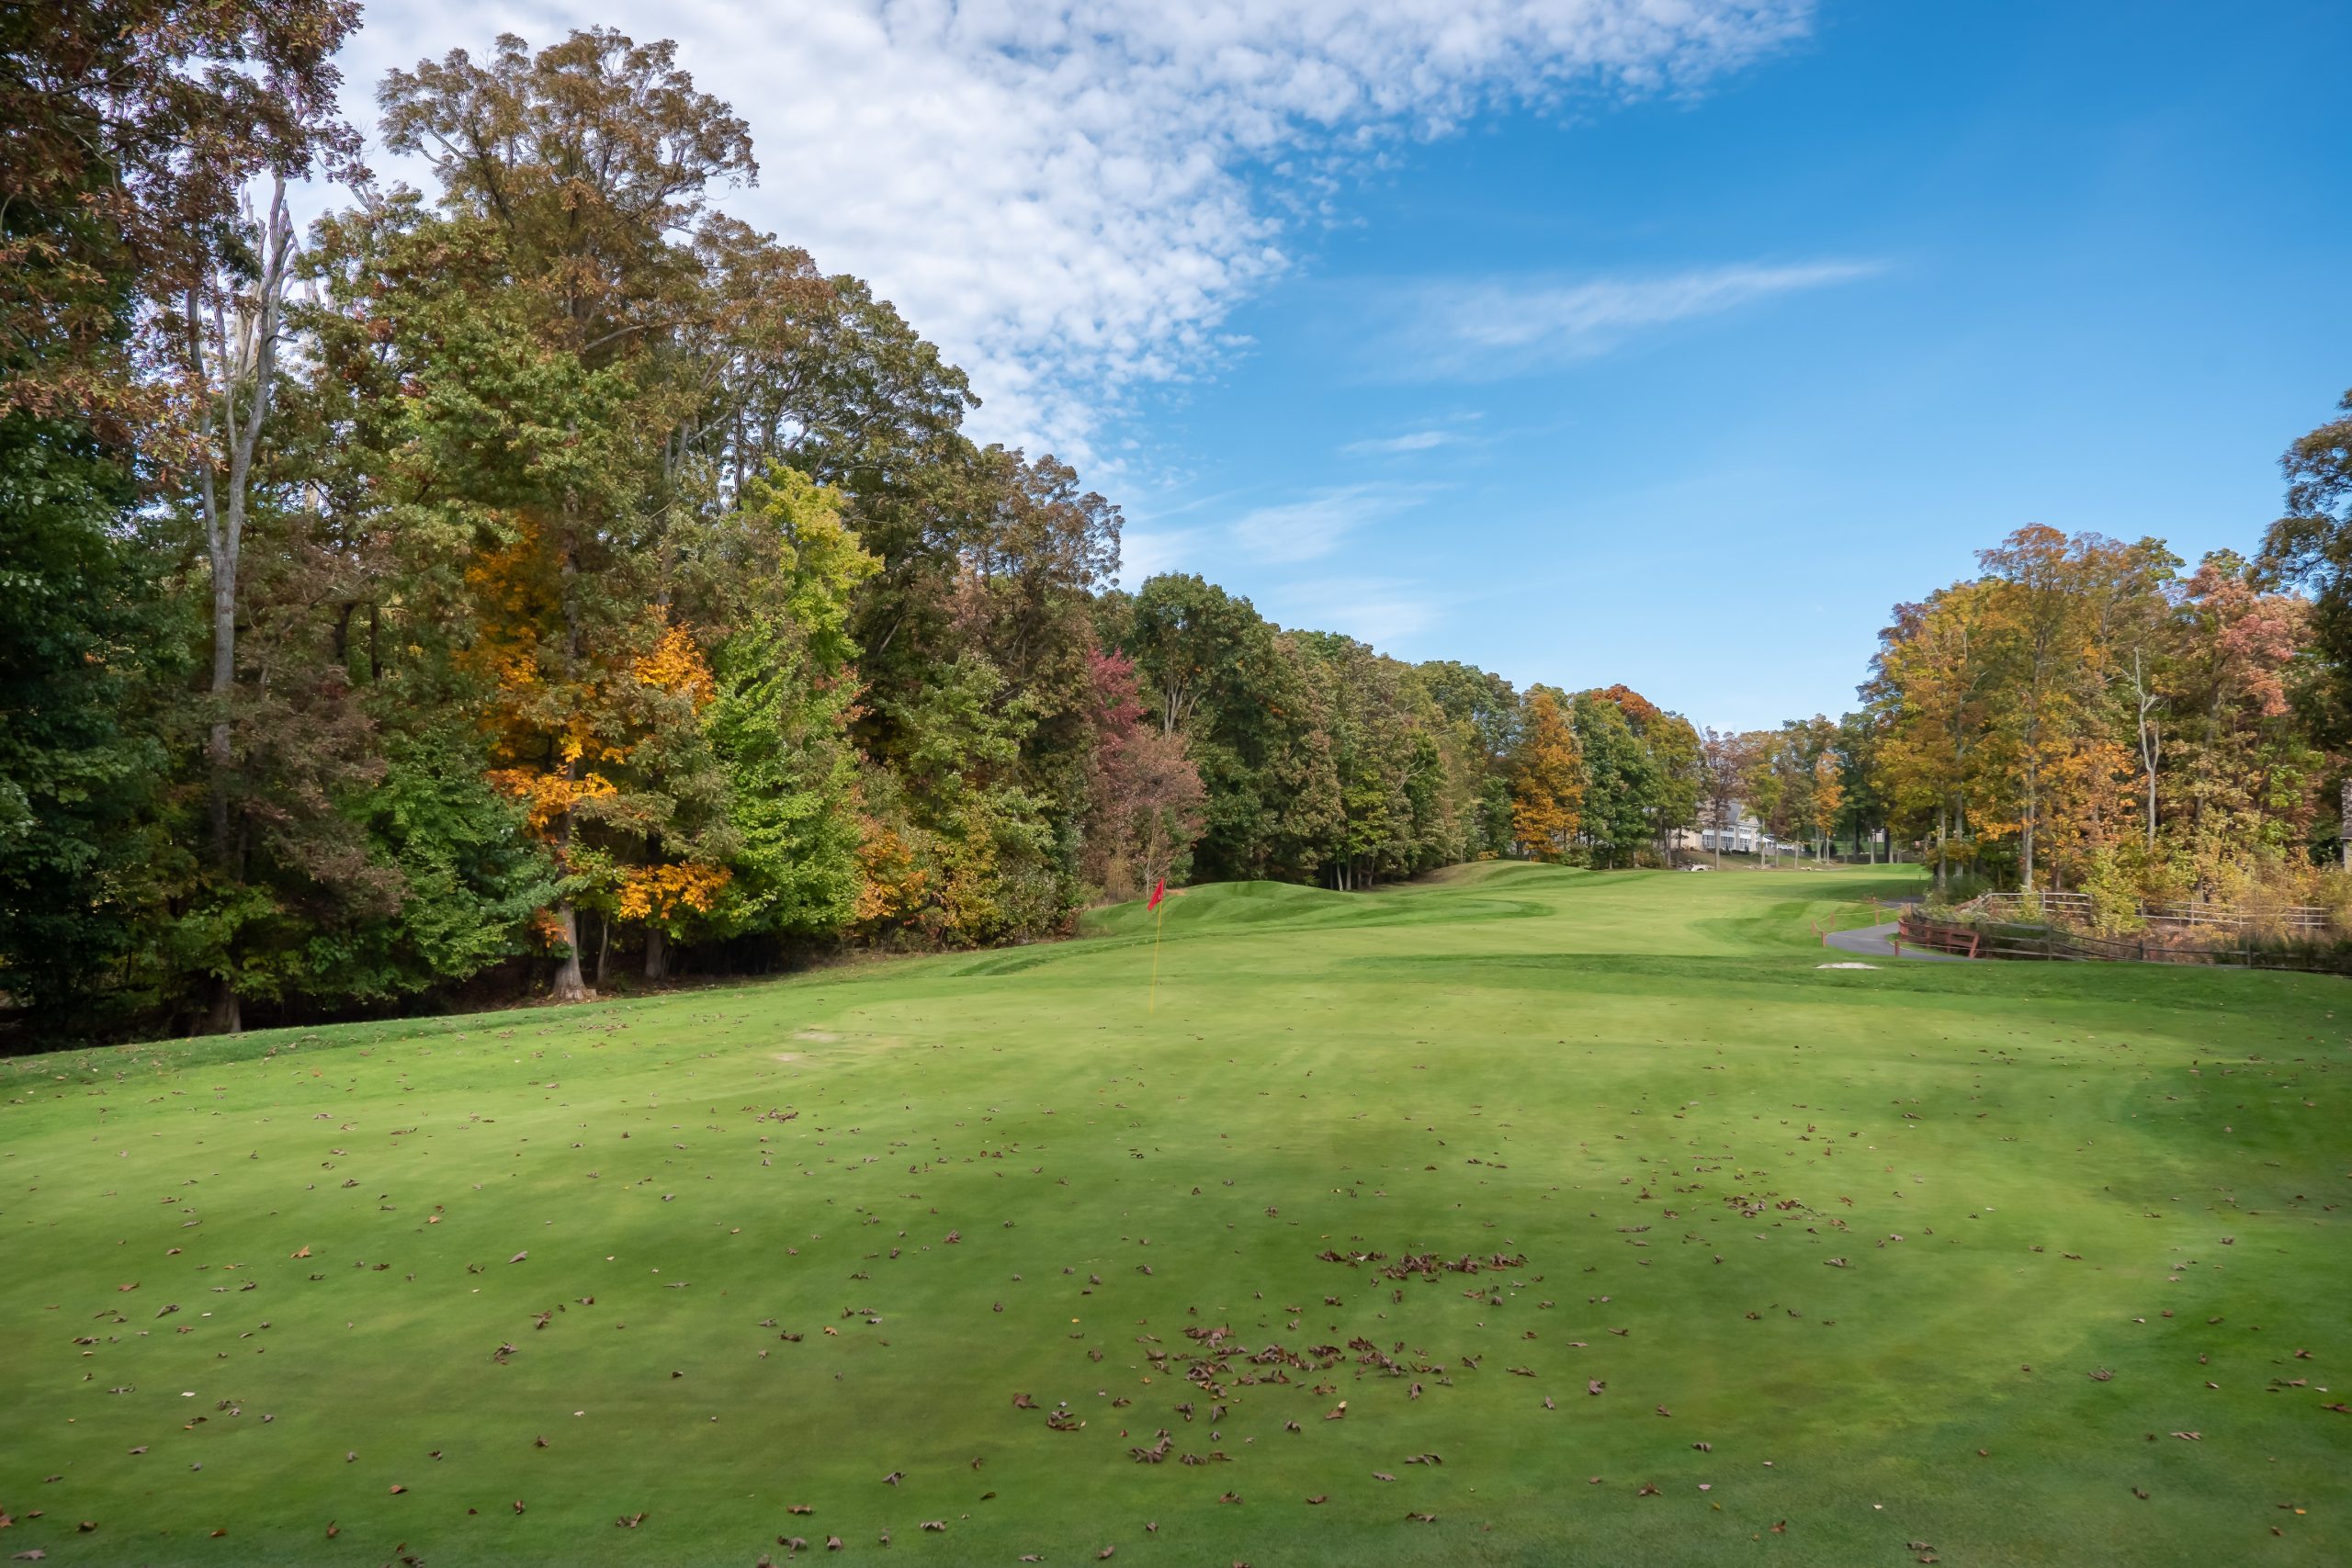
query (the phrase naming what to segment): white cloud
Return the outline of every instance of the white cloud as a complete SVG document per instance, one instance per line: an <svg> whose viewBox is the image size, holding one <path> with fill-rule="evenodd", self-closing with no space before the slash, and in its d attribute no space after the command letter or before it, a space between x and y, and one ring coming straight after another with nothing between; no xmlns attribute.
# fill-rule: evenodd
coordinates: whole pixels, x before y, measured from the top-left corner
<svg viewBox="0 0 2352 1568"><path fill-rule="evenodd" d="M1883 270L1875 262L1826 261L1781 266L1747 265L1697 269L1650 277L1594 279L1580 281L1504 279L1416 288L1418 308L1399 314L1414 321L1414 375L1502 376L1607 352L1636 331L1724 312L1768 297L1854 281Z"/></svg>
<svg viewBox="0 0 2352 1568"><path fill-rule="evenodd" d="M350 109L367 121L382 72L461 45L481 54L502 29L543 44L574 25L612 24L641 40L671 36L701 87L730 100L752 125L763 170L760 187L726 197L730 210L812 251L821 266L865 276L970 371L984 399L978 432L1081 456L1126 387L1185 376L1216 356L1221 322L1236 302L1287 266L1281 217L1327 200L1331 173L1385 136L1438 133L1492 106L1552 104L1572 95L1685 91L1803 32L1813 0L805 0L761 10L721 0L381 0L344 57Z"/></svg>
<svg viewBox="0 0 2352 1568"><path fill-rule="evenodd" d="M1295 563L1318 558L1335 551L1350 534L1363 526L1410 508L1418 502L1419 493L1400 487L1361 485L1325 491L1300 501L1261 507L1243 514L1227 526L1227 535L1234 545L1258 560L1272 563Z"/></svg>
<svg viewBox="0 0 2352 1568"><path fill-rule="evenodd" d="M1419 585L1389 579L1345 578L1312 581L1278 589L1266 595L1261 610L1284 626L1298 629L1336 631L1396 656L1395 643L1427 628L1436 621L1439 608Z"/></svg>
<svg viewBox="0 0 2352 1568"><path fill-rule="evenodd" d="M1421 430L1389 437L1366 439L1350 443L1341 448L1343 454L1356 456L1376 456L1401 455L1429 450L1458 441L1461 437L1455 433L1435 430Z"/></svg>
<svg viewBox="0 0 2352 1568"><path fill-rule="evenodd" d="M1132 591L1155 575L1184 570L1184 563L1194 557L1202 536L1200 530L1143 528L1128 525L1122 530L1118 580L1121 585Z"/></svg>
<svg viewBox="0 0 2352 1568"><path fill-rule="evenodd" d="M1208 497L1129 524L1123 530L1120 583L1131 590L1159 572L1192 570L1215 572L1244 558L1255 568L1299 565L1332 555L1359 529L1416 508L1434 487L1372 483L1320 490L1297 500L1255 506L1223 522L1206 521L1170 526L1170 518L1224 512L1227 496Z"/></svg>

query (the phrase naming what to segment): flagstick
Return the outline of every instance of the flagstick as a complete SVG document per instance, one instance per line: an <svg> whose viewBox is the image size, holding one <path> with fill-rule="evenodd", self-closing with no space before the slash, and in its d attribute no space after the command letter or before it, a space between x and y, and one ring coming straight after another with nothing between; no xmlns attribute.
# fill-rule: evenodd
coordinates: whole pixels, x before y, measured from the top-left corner
<svg viewBox="0 0 2352 1568"><path fill-rule="evenodd" d="M1164 898L1160 908L1155 910L1155 938L1154 961L1148 1006L1148 1014L1156 1013L1156 995L1157 976L1159 964L1160 933L1161 926L1164 921Z"/></svg>

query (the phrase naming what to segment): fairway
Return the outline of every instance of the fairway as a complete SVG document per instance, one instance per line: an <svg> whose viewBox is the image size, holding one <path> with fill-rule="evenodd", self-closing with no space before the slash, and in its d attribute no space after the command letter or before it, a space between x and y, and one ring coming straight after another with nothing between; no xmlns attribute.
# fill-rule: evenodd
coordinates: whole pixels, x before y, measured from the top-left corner
<svg viewBox="0 0 2352 1568"><path fill-rule="evenodd" d="M1 1064L0 1559L37 1549L60 1564L744 1564L793 1551L917 1562L1326 1563L2335 1563L2352 1557L2352 1261L2343 1238L2352 1175L2352 993L2340 979L2166 967L1958 964L1826 970L1814 925L1868 923L1867 898L1917 891L1910 869L1678 875L1506 864L1362 896L1270 884L1210 886L1169 902L1153 1010L1151 917L1128 906L1069 943L882 963L652 999L67 1053Z"/></svg>

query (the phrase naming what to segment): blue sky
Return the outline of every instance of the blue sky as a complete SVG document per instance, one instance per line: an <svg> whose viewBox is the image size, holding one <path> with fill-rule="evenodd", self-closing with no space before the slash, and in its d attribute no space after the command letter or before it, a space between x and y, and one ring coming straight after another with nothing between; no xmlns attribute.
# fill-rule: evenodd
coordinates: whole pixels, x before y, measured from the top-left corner
<svg viewBox="0 0 2352 1568"><path fill-rule="evenodd" d="M2352 170L2342 117L2352 7L2040 6L1826 7L1810 37L1690 97L1593 107L1571 120L1505 113L1396 155L1383 176L1351 191L1295 270L1229 319L1251 341L1210 380L1156 400L1140 432L1152 456L1190 466L1181 484L1130 499L1132 554L1205 572L1280 619L1351 631L1406 658L1452 657L1571 687L1621 680L1702 723L1746 727L1849 705L1888 607L1970 571L1973 551L2027 522L2168 539L2180 555L2252 547L2280 503L2276 456L2352 384ZM1449 307L1541 318L1579 283L1737 278L1754 285L1679 320L1557 332L1521 347L1472 333ZM1296 556L1302 503L1328 553Z"/></svg>
<svg viewBox="0 0 2352 1568"><path fill-rule="evenodd" d="M514 29L537 43L593 23L679 42L681 62L751 122L764 174L719 204L876 285L974 375L978 435L1059 452L1126 509L1128 571L1199 570L1283 622L1350 633L1406 658L1458 657L1524 682L1627 683L1702 724L1745 728L1849 706L1888 607L1970 571L1973 552L2026 522L2249 551L2280 502L2276 456L2352 385L2352 175L2343 116L2352 12L2344 3L1858 5L1845 0L795 0L750 26L737 0L378 0L344 59L353 115L366 122L382 70Z"/></svg>

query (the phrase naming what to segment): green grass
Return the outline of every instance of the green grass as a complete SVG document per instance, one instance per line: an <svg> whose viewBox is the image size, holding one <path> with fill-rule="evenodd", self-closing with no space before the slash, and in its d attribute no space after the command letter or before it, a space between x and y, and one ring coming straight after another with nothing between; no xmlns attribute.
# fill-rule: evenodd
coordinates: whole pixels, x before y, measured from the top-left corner
<svg viewBox="0 0 2352 1568"><path fill-rule="evenodd" d="M1202 888L1167 905L1156 1012L1146 1012L1153 920L1131 906L1069 944L890 963L628 1003L69 1053L0 1066L0 1556L39 1548L55 1563L741 1564L838 1533L849 1557L908 1562L1214 1563L2333 1563L2352 1558L2352 1269L2340 1207L2352 1185L2352 995L2339 979L2158 967L1925 964L1823 971L1814 930L1868 919L1867 897L1917 889L1909 869L1608 876L1503 865L1363 897L1266 886ZM1325 1251L1525 1261L1392 1280ZM1168 1428L1166 1463L1131 1461Z"/></svg>

